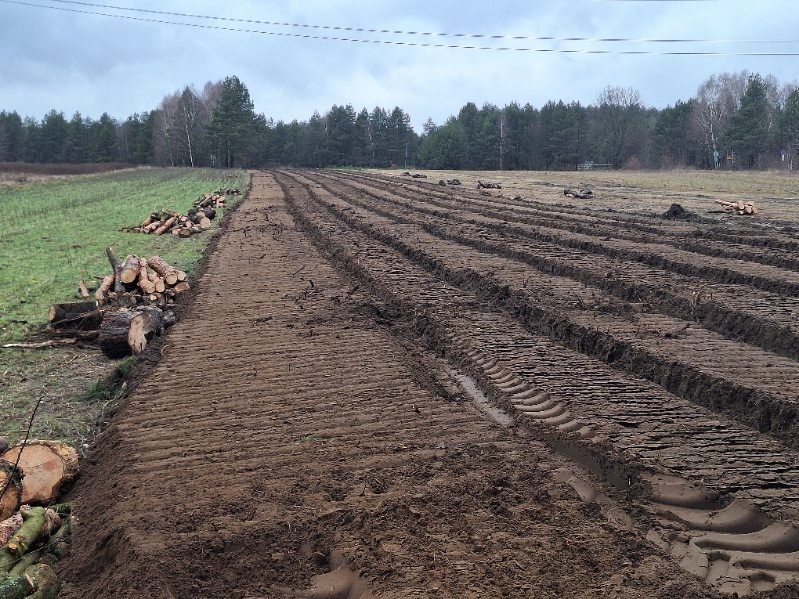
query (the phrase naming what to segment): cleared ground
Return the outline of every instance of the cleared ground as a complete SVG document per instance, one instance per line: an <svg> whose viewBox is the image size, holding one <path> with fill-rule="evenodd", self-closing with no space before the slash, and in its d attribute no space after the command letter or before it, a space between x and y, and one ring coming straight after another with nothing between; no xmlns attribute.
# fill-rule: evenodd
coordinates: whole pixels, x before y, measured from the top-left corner
<svg viewBox="0 0 799 599"><path fill-rule="evenodd" d="M142 168L21 183L0 188L0 209L5 217L0 242L0 343L24 340L46 322L49 304L73 300L79 278L90 283L110 271L104 249L112 244L119 254L151 255L157 253L190 273L194 268L219 221L215 221L213 231L187 239L126 233L119 230L123 226L140 223L152 210L167 208L185 211L199 195L224 187L246 188L247 175L241 171ZM117 365L91 350L61 348L53 350L0 349L0 435L15 441L24 434L35 401L40 394L46 398L33 425L33 436L62 439L81 447L93 441L95 420L107 410L115 395L96 383L110 374ZM30 165L0 165L0 171L14 169L17 176L34 178L65 170L46 165L31 172Z"/></svg>
<svg viewBox="0 0 799 599"><path fill-rule="evenodd" d="M312 584L313 576L335 571L342 588L323 597L362 597L363 584L378 596L428 597L688 597L719 592L795 597L799 560L798 375L799 241L790 230L764 229L762 219L685 222L569 206L525 198L352 172L283 171L257 175L255 187L223 236L189 314L170 335L168 356L124 404L91 460L96 464L75 490L78 506L96 523L79 537L66 571L69 597L87 596L109 588L121 595L288 597ZM213 384L193 376L201 362L216 366ZM336 569L342 559L360 578Z"/></svg>
<svg viewBox="0 0 799 599"><path fill-rule="evenodd" d="M777 220L799 221L799 174L785 171L685 171L554 171L550 172L530 171L411 171L426 174L429 182L436 183L442 179L459 178L466 188L475 189L477 179L502 182L505 195L519 195L547 203L563 203L591 207L598 210L611 209L618 211L663 214L673 202L700 215L718 219L723 217L715 212L721 207L712 200L717 199L730 201L751 200L763 211L759 219L765 222ZM589 186L595 193L595 199L590 202L569 199L563 196L562 189ZM402 171L376 169L372 172L397 177Z"/></svg>

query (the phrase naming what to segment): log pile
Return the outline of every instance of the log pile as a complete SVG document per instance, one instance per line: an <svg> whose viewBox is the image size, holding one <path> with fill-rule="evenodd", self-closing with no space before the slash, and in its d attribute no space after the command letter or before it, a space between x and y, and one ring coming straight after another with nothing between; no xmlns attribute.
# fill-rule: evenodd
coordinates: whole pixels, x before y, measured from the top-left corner
<svg viewBox="0 0 799 599"><path fill-rule="evenodd" d="M211 228L211 222L216 216L216 208L211 206L204 207L193 207L185 216L175 211L165 210L151 213L149 217L143 221L141 225L134 227L125 227L123 231L159 235L167 233L184 238Z"/></svg>
<svg viewBox="0 0 799 599"><path fill-rule="evenodd" d="M49 314L49 331L54 337L69 338L96 345L108 356L114 358L143 351L155 336L159 336L175 322L175 313L168 309L180 294L190 290L186 273L169 264L158 255L145 259L130 254L121 261L116 255L111 246L106 251L113 273L105 276L94 294L94 299L51 306Z"/></svg>
<svg viewBox="0 0 799 599"><path fill-rule="evenodd" d="M403 176L405 176L413 178L427 178L427 175L420 173L415 173L411 174L410 172L406 171L407 172L403 172Z"/></svg>
<svg viewBox="0 0 799 599"><path fill-rule="evenodd" d="M449 185L454 186L461 185L461 183L459 179L449 179L445 180L443 179L439 181L438 185L441 186L445 186Z"/></svg>
<svg viewBox="0 0 799 599"><path fill-rule="evenodd" d="M497 182L485 181L478 179L477 184L477 189L501 189L502 187L501 183Z"/></svg>
<svg viewBox="0 0 799 599"><path fill-rule="evenodd" d="M563 193L567 197L577 199L593 199L593 193L591 189L586 188L576 189L566 188Z"/></svg>
<svg viewBox="0 0 799 599"><path fill-rule="evenodd" d="M758 213L758 210L752 201L745 202L741 200L735 202L731 202L722 200L713 200L717 203L723 206L725 210L731 211L740 215L753 215Z"/></svg>
<svg viewBox="0 0 799 599"><path fill-rule="evenodd" d="M72 525L69 504L53 504L63 484L72 479L78 473L78 458L74 449L60 442L35 440L9 448L0 457L0 473L12 474L14 479L5 479L0 475L0 542L0 598L48 598L57 596L58 584L56 569L58 560L66 555Z"/></svg>

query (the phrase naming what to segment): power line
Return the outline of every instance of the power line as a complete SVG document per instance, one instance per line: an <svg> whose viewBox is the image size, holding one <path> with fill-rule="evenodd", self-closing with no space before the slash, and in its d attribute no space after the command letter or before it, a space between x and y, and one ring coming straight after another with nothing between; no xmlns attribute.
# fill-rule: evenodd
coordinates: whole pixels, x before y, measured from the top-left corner
<svg viewBox="0 0 799 599"><path fill-rule="evenodd" d="M80 14L102 16L140 22L146 22L211 30L258 34L271 36L364 44L427 48L438 48L489 51L555 54L635 55L694 56L736 56L769 57L799 57L799 52L728 52L663 50L665 51L544 48L508 46L488 46L419 42L397 40L352 38L333 36L239 28L175 21L83 10L72 8L39 4L20 0L0 0L1 3L48 9Z"/></svg>
<svg viewBox="0 0 799 599"><path fill-rule="evenodd" d="M344 26L309 24L230 17L166 11L80 1L76 0L47 0L53 3L76 5L132 12L189 18L295 28L342 31L361 33L386 34L416 36L527 41L602 42L675 43L799 43L799 40L769 40L747 39L742 40L724 39L680 38L635 38L613 37L570 37L490 34L478 33L457 33L380 29ZM717 0L603 0L615 2L705 2Z"/></svg>

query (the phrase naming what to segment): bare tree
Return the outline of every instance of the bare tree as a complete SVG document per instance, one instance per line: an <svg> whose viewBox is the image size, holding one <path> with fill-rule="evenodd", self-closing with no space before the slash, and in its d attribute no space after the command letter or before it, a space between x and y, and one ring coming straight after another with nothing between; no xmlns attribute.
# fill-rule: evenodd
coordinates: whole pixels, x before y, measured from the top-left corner
<svg viewBox="0 0 799 599"><path fill-rule="evenodd" d="M703 137L706 154L712 155L720 151L721 139L727 127L729 120L738 108L750 74L743 70L739 73L725 73L711 76L701 84L697 92L694 116L695 121Z"/></svg>
<svg viewBox="0 0 799 599"><path fill-rule="evenodd" d="M624 150L628 143L631 125L642 107L640 95L638 91L632 88L609 86L597 95L597 106L600 126L603 130L603 136L607 144L609 158L615 167L620 167Z"/></svg>

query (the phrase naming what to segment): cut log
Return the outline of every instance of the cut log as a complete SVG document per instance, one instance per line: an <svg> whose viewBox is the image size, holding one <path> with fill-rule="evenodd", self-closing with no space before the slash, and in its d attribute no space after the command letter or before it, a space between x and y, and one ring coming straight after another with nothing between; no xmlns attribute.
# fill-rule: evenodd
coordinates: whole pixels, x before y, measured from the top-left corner
<svg viewBox="0 0 799 599"><path fill-rule="evenodd" d="M179 270L176 270L177 278L178 276L178 281L186 281L188 277L187 273L183 271Z"/></svg>
<svg viewBox="0 0 799 599"><path fill-rule="evenodd" d="M57 575L53 567L45 563L38 563L27 568L23 576L32 588L33 592L27 596L27 599L54 599L58 596L59 585Z"/></svg>
<svg viewBox="0 0 799 599"><path fill-rule="evenodd" d="M59 322L68 320L80 315L93 312L97 310L98 304L96 300L68 303L60 304L55 304L50 307L49 314L49 321L51 325Z"/></svg>
<svg viewBox="0 0 799 599"><path fill-rule="evenodd" d="M78 294L80 298L85 299L90 297L89 291L83 279L81 279L78 284Z"/></svg>
<svg viewBox="0 0 799 599"><path fill-rule="evenodd" d="M165 280L160 277L156 277L155 281L153 281L154 287L156 293L161 294L165 291L166 287L166 285L164 281Z"/></svg>
<svg viewBox="0 0 799 599"><path fill-rule="evenodd" d="M193 235L193 233L191 229L187 227L186 227L179 229L178 233L179 237L184 238L185 238L189 237Z"/></svg>
<svg viewBox="0 0 799 599"><path fill-rule="evenodd" d="M188 282L184 281L181 281L174 286L173 289L177 294L185 292L190 290L190 286Z"/></svg>
<svg viewBox="0 0 799 599"><path fill-rule="evenodd" d="M207 217L202 217L199 221L199 225L200 229L205 230L209 229L211 226L211 219L206 216Z"/></svg>
<svg viewBox="0 0 799 599"><path fill-rule="evenodd" d="M112 246L108 246L106 249L106 253L114 273L115 278L114 283L114 292L121 293L124 291L124 286L121 279L121 263L116 255Z"/></svg>
<svg viewBox="0 0 799 599"><path fill-rule="evenodd" d="M0 598L5 599L24 599L33 593L35 590L29 580L24 576L8 577L0 582Z"/></svg>
<svg viewBox="0 0 799 599"><path fill-rule="evenodd" d="M22 478L21 474L18 470L14 470L13 463L8 461L0 460L0 492L4 492L0 500L0 520L5 520L12 516L21 502L22 494Z"/></svg>
<svg viewBox="0 0 799 599"><path fill-rule="evenodd" d="M122 263L121 268L121 279L123 283L128 284L134 283L139 275L140 269L139 260L137 256L133 255L128 255Z"/></svg>
<svg viewBox="0 0 799 599"><path fill-rule="evenodd" d="M216 217L216 210L212 207L208 206L203 208L203 211L206 217L212 220Z"/></svg>
<svg viewBox="0 0 799 599"><path fill-rule="evenodd" d="M166 285L172 286L178 282L178 274L175 268L170 265L159 256L155 255L149 258L148 263L153 270L164 279Z"/></svg>
<svg viewBox="0 0 799 599"><path fill-rule="evenodd" d="M139 313L129 309L105 312L98 339L98 344L103 353L110 358L119 358L131 354L135 345L137 351L143 350L146 346L146 340L142 333L142 328L144 317Z"/></svg>
<svg viewBox="0 0 799 599"><path fill-rule="evenodd" d="M176 216L172 216L164 222L155 230L154 235L161 235L167 231L176 222L177 218Z"/></svg>
<svg viewBox="0 0 799 599"><path fill-rule="evenodd" d="M148 279L146 261L144 265L140 265L139 269L139 273L137 283L138 287L146 294L154 293L155 289L155 284Z"/></svg>
<svg viewBox="0 0 799 599"><path fill-rule="evenodd" d="M0 458L14 464L19 456L19 466L23 474L21 502L26 503L48 503L55 499L62 484L72 479L78 473L78 459L75 450L70 446L60 442L41 440L33 440L27 442L23 450L21 445L11 446Z"/></svg>
<svg viewBox="0 0 799 599"><path fill-rule="evenodd" d="M104 302L107 298L107 294L111 288L114 283L115 278L113 274L103 277L102 281L95 293L95 300L100 303Z"/></svg>

